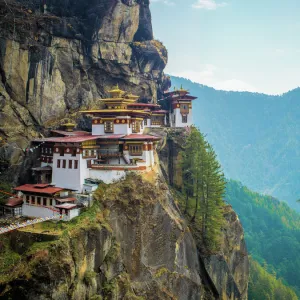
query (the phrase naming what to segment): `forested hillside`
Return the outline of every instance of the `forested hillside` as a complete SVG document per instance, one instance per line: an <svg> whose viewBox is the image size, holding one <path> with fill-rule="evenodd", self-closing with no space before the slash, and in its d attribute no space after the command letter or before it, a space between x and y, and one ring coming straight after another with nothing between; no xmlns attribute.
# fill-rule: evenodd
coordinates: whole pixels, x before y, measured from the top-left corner
<svg viewBox="0 0 300 300"><path fill-rule="evenodd" d="M207 137L208 141L212 144L220 160L227 178L233 178L241 181L253 190L272 195L289 203L293 208L298 209L296 202L300 197L299 172L300 166L300 133L299 129L300 109L300 89L296 89L281 96L270 96L262 94L243 92L232 92L218 91L182 78L171 77L173 86L179 87L182 83L192 94L200 98L194 102L193 110L194 122Z"/></svg>
<svg viewBox="0 0 300 300"><path fill-rule="evenodd" d="M248 249L253 258L266 267L269 273L274 274L284 282L290 286L300 295L300 259L299 255L300 251L300 214L288 207L288 205L270 196L265 196L251 191L240 183L236 181L231 180L227 183L225 200L231 204L239 216L245 231L245 237Z"/></svg>
<svg viewBox="0 0 300 300"><path fill-rule="evenodd" d="M272 300L297 300L298 298L294 291L283 283L281 280L276 278L276 274L271 274L257 262L253 260L250 260L250 269L251 271L250 276L249 287L249 291L248 300L263 300L267 299Z"/></svg>

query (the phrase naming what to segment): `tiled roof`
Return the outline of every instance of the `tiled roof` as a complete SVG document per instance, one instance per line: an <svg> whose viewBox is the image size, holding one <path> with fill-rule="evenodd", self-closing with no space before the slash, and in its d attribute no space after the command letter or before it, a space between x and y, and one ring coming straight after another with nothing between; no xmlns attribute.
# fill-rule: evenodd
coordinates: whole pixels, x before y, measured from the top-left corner
<svg viewBox="0 0 300 300"><path fill-rule="evenodd" d="M51 132L59 134L66 136L84 136L91 135L91 133L86 131L74 131L70 132L61 130L51 130Z"/></svg>
<svg viewBox="0 0 300 300"><path fill-rule="evenodd" d="M75 204L63 204L61 205L57 205L54 207L68 210L70 210L77 207L77 205Z"/></svg>
<svg viewBox="0 0 300 300"><path fill-rule="evenodd" d="M121 139L124 140L159 140L162 138L155 136L150 135L136 134L131 134L126 136L125 137Z"/></svg>
<svg viewBox="0 0 300 300"><path fill-rule="evenodd" d="M56 187L49 185L42 185L30 184L27 184L14 188L14 190L23 192L27 192L41 194L47 194L52 195L58 192L65 190L64 188Z"/></svg>
<svg viewBox="0 0 300 300"><path fill-rule="evenodd" d="M3 205L7 206L12 207L18 206L23 204L23 200L21 198L15 197L11 197L13 198L9 198L7 199L5 204Z"/></svg>
<svg viewBox="0 0 300 300"><path fill-rule="evenodd" d="M66 137L52 137L40 139L36 139L32 141L37 142L53 142L71 143L82 142L86 141L93 140L97 139L99 136L68 136Z"/></svg>
<svg viewBox="0 0 300 300"><path fill-rule="evenodd" d="M111 134L113 135L108 135L98 136L97 140L98 139L119 139L125 136L125 134Z"/></svg>
<svg viewBox="0 0 300 300"><path fill-rule="evenodd" d="M165 114L169 112L165 110L155 110L151 112L154 114L156 113L161 114Z"/></svg>
<svg viewBox="0 0 300 300"><path fill-rule="evenodd" d="M132 106L136 107L134 106L147 107L160 107L160 105L151 103L131 103L126 106Z"/></svg>
<svg viewBox="0 0 300 300"><path fill-rule="evenodd" d="M95 114L110 114L125 113L139 115L146 115L150 113L143 111L145 110L137 110L129 109L131 110L123 109L103 109L101 110L94 110L84 111L80 111L80 113Z"/></svg>
<svg viewBox="0 0 300 300"><path fill-rule="evenodd" d="M75 202L76 200L76 198L56 198L57 201L61 203L70 202Z"/></svg>

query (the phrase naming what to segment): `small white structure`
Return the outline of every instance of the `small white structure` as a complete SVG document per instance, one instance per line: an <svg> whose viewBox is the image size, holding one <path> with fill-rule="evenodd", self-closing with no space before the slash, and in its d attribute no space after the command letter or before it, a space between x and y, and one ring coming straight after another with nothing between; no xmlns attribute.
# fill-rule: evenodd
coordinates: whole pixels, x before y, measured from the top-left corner
<svg viewBox="0 0 300 300"><path fill-rule="evenodd" d="M68 221L75 217L79 215L80 210L77 206L76 202L76 198L69 194L72 191L57 187L47 184L25 184L14 189L19 193L19 197L23 199L22 214L24 216L39 218L54 217L52 216L58 215L62 216L62 219Z"/></svg>
<svg viewBox="0 0 300 300"><path fill-rule="evenodd" d="M181 86L181 89L170 92L166 92L163 100L167 102L166 104L169 108L169 125L174 128L187 127L193 125L192 106L192 101L198 98L197 97L191 96L187 90L184 90Z"/></svg>

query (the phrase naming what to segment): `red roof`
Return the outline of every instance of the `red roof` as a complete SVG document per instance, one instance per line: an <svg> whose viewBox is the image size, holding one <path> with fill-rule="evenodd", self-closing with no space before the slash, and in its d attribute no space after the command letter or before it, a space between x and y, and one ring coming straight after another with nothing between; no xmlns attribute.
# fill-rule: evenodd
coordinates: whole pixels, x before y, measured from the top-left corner
<svg viewBox="0 0 300 300"><path fill-rule="evenodd" d="M16 197L12 197L12 198L7 199L7 201L4 205L6 206L13 207L19 206L23 204L23 200L20 198Z"/></svg>
<svg viewBox="0 0 300 300"><path fill-rule="evenodd" d="M51 186L50 184L35 184L34 187L37 188L45 188Z"/></svg>
<svg viewBox="0 0 300 300"><path fill-rule="evenodd" d="M57 205L54 207L68 210L70 210L77 207L77 205L75 204L63 204L61 205Z"/></svg>
<svg viewBox="0 0 300 300"><path fill-rule="evenodd" d="M14 188L14 190L24 192L36 193L41 194L47 194L52 195L58 192L65 190L64 188L56 187L49 185L40 185L30 184L27 184Z"/></svg>
<svg viewBox="0 0 300 300"><path fill-rule="evenodd" d="M76 200L76 198L56 198L57 201L62 203L69 202L75 202Z"/></svg>
<svg viewBox="0 0 300 300"><path fill-rule="evenodd" d="M119 139L125 136L125 134L117 134L113 135L108 135L98 136L97 140L98 139Z"/></svg>
<svg viewBox="0 0 300 300"><path fill-rule="evenodd" d="M98 136L94 135L96 136L76 136L58 137L52 137L40 139L36 139L32 141L37 142L56 142L61 143L59 142L66 143L71 143L82 142L92 140L94 140L102 136Z"/></svg>
<svg viewBox="0 0 300 300"><path fill-rule="evenodd" d="M169 112L165 110L155 110L151 112L154 114L156 113L161 114L165 114Z"/></svg>
<svg viewBox="0 0 300 300"><path fill-rule="evenodd" d="M126 136L125 137L121 139L124 140L159 140L162 138L155 136L149 135L135 134L131 134Z"/></svg>
<svg viewBox="0 0 300 300"><path fill-rule="evenodd" d="M91 133L86 131L74 131L70 132L61 130L51 130L51 132L63 135L64 136L82 136L91 135Z"/></svg>

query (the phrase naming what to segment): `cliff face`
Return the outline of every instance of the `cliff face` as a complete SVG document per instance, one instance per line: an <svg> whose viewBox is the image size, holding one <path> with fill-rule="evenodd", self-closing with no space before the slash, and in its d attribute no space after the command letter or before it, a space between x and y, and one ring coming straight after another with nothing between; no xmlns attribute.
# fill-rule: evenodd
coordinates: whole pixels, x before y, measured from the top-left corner
<svg viewBox="0 0 300 300"><path fill-rule="evenodd" d="M217 253L209 254L203 249L203 245L197 241L196 235L193 235L200 253L200 260L204 265L209 277L218 293L220 299L248 299L249 260L245 241L243 228L239 220L237 215L234 211L231 206L226 206L224 213L225 225L222 231L221 248ZM185 137L185 129L167 129L163 130L152 129L151 132L162 137L162 141L159 147L159 155L162 172L167 182L172 186L180 189L182 182L182 175L180 169L180 154Z"/></svg>
<svg viewBox="0 0 300 300"><path fill-rule="evenodd" d="M105 96L109 88L118 83L120 87L133 92L149 100L156 100L164 83L163 70L167 62L167 51L161 43L153 39L149 0L115 0L111 1L99 0L88 1L62 0L29 0L9 0L0 2L0 12L3 17L0 22L0 137L9 144L13 144L15 148L8 148L9 156L16 156L15 161L8 160L8 164L13 165L22 161L20 151L15 149L27 147L29 139L43 132L43 128L57 125L62 119L70 116L77 119L76 112L81 108L95 106L95 99ZM8 156L2 151L1 156Z"/></svg>
<svg viewBox="0 0 300 300"><path fill-rule="evenodd" d="M42 244L38 243L32 245L32 241L24 238L24 233L17 235L19 244L27 244L27 247L16 247L16 236L11 243L15 251L22 255L18 263L13 267L7 268L7 273L0 271L0 297L4 299L76 299L112 299L179 299L183 300L200 299L215 299L212 287L206 282L207 278L201 276L203 267L199 262L197 248L192 235L173 200L164 182L158 179L153 183L142 180L140 176L129 175L125 181L106 186L102 186L96 195L102 204L102 208L96 208L85 217L81 216L76 225L69 222L67 229L54 241ZM59 231L60 227L48 228L48 234Z"/></svg>
<svg viewBox="0 0 300 300"><path fill-rule="evenodd" d="M10 237L10 250L7 254L7 246L0 245L0 280L0 299L103 299L167 299L194 300L203 299L247 299L247 293L249 268L242 227L235 214L229 206L225 212L226 222L222 235L222 246L218 253L202 255L201 247L180 211L164 180L153 173L147 175L151 182L143 180L140 176L130 175L123 181L108 185L102 185L95 195L97 205L68 224L53 225L49 224L33 230L42 232L39 239L31 238L32 233L17 233ZM44 233L55 236L45 238Z"/></svg>

